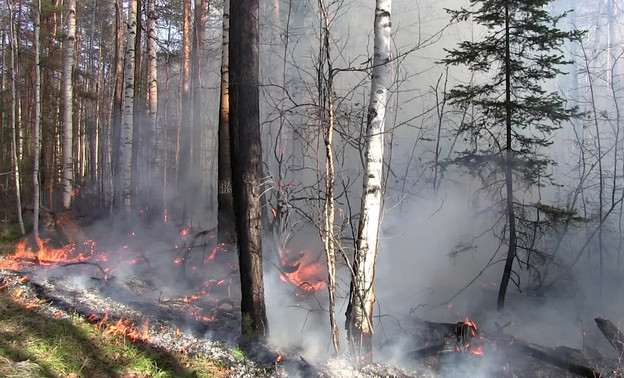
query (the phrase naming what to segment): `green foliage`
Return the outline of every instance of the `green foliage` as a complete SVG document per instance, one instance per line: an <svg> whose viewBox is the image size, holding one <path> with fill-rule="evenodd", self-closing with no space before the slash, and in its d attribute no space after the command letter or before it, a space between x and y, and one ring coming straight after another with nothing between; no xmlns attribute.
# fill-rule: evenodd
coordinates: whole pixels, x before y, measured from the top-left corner
<svg viewBox="0 0 624 378"><path fill-rule="evenodd" d="M242 314L241 324L241 328L242 336L245 338L253 338L254 336L253 321L251 315L247 313Z"/></svg>
<svg viewBox="0 0 624 378"><path fill-rule="evenodd" d="M233 356L237 361L244 360L245 358L245 354L243 350L237 347L233 349Z"/></svg>
<svg viewBox="0 0 624 378"><path fill-rule="evenodd" d="M546 169L553 161L539 150L552 145L551 135L564 122L579 115L576 108L567 108L565 101L559 94L545 89L549 82L562 72L559 67L568 63L561 48L565 42L578 39L582 34L577 31L565 31L558 28L557 24L567 13L551 16L545 7L553 0L471 0L469 8L447 11L455 22L471 20L485 28L485 36L477 41L462 41L455 49L447 50L447 55L443 62L448 65L463 65L481 81L457 85L448 94L449 102L462 109L472 109L476 117L466 120L457 130L468 146L460 155L459 164L481 158L491 158L493 154L502 154L510 145L513 152L513 169L523 182L532 183L548 175ZM504 158L489 160L496 166L507 164Z"/></svg>

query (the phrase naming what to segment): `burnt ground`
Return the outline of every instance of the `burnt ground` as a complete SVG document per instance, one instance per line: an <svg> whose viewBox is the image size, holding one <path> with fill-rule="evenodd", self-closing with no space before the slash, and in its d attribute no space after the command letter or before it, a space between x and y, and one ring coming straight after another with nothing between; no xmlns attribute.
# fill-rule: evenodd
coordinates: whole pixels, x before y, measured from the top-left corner
<svg viewBox="0 0 624 378"><path fill-rule="evenodd" d="M172 248L165 244L151 243L148 250L142 242L130 238L121 246L105 246L88 243L73 246L67 261L46 261L39 258L26 257L18 259L19 269L0 269L0 287L12 286L20 292L19 299L57 317L77 314L92 323L108 327L119 326L125 335L137 342L146 343L161 349L211 357L223 361L235 377L555 377L575 377L579 375L549 363L515 346L513 338L485 338L475 342L483 349L474 354L475 349L465 348L466 339L459 342L455 331L446 324L439 328L436 324L414 319L403 323L402 347L398 349L393 345L378 345L395 351L394 361L401 361L401 367L379 362L353 369L347 358L329 358L324 361L309 362L300 353L300 349L271 345L240 343L240 294L235 251L225 245L217 245L209 240L195 240L194 245L184 241ZM618 361L598 354L590 356L561 348L562 360L579 362L604 377L621 377ZM435 353L424 355L415 353L431 346L439 346Z"/></svg>

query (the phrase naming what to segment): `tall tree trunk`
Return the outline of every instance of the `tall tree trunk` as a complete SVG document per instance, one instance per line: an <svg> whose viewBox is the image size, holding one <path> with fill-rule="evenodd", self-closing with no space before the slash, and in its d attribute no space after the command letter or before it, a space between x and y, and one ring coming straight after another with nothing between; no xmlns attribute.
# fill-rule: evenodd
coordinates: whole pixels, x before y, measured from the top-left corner
<svg viewBox="0 0 624 378"><path fill-rule="evenodd" d="M382 215L383 201L383 163L385 116L388 90L392 83L390 64L391 22L391 0L376 0L374 28L374 45L373 68L366 134L366 152L361 209L353 268L354 274L351 285L349 304L347 311L347 321L348 339L358 362L367 362L372 360L373 306L375 299L373 285L379 242L379 232Z"/></svg>
<svg viewBox="0 0 624 378"><path fill-rule="evenodd" d="M191 129L192 131L191 118L190 87L190 53L191 41L190 34L191 4L190 0L183 0L183 21L182 52L180 94L179 100L180 122L178 131L179 135L178 140L178 158L176 170L177 174L177 183L178 189L182 195L183 207L182 221L185 222L189 221L187 213L191 199L187 198L192 194L188 187L188 179L191 174L198 174L189 169L191 161Z"/></svg>
<svg viewBox="0 0 624 378"><path fill-rule="evenodd" d="M133 138L134 116L134 87L135 41L137 30L136 14L137 10L137 0L130 0L127 27L126 49L125 54L123 113L123 126L121 132L121 141L119 159L120 159L122 195L123 207L125 211L125 216L128 216L131 210L132 200L132 158Z"/></svg>
<svg viewBox="0 0 624 378"><path fill-rule="evenodd" d="M265 307L262 262L262 234L259 179L261 174L261 158L259 104L259 7L258 0L237 0L230 3L231 29L229 50L230 76L230 101L231 107L230 128L233 175L233 195L236 218L236 227L242 294L241 307L243 336L263 340L268 336L268 324Z"/></svg>
<svg viewBox="0 0 624 378"><path fill-rule="evenodd" d="M64 47L63 76L63 142L62 153L63 205L67 210L71 204L73 192L74 169L73 168L73 132L74 128L73 123L73 73L75 52L76 30L76 0L68 0L66 4L67 12L67 34Z"/></svg>
<svg viewBox="0 0 624 378"><path fill-rule="evenodd" d="M221 78L220 99L220 106L218 130L218 195L217 199L218 215L218 241L224 241L233 235L235 229L234 224L234 208L232 194L232 170L230 152L229 111L229 57L228 53L229 43L229 22L230 16L229 12L230 0L225 0L223 5L222 44Z"/></svg>
<svg viewBox="0 0 624 378"><path fill-rule="evenodd" d="M204 110L203 106L202 83L201 69L203 65L204 49L204 38L206 26L208 7L209 2L206 0L195 0L194 16L193 35L192 39L193 51L191 58L192 104L192 145L190 146L192 153L191 159L194 176L200 178L201 176L201 149L202 133L204 122L203 116Z"/></svg>
<svg viewBox="0 0 624 378"><path fill-rule="evenodd" d="M334 195L335 173L333 143L334 121L334 108L333 67L331 58L329 14L327 7L323 0L319 0L318 4L321 18L321 32L322 40L319 55L325 62L328 71L319 77L327 76L327 83L318 83L319 91L319 97L324 100L318 101L328 108L323 110L321 121L321 128L323 132L323 140L325 148L325 197L321 222L320 234L327 260L330 332L334 353L339 354L339 332L335 315L336 269L336 243L334 231L335 225L335 210Z"/></svg>
<svg viewBox="0 0 624 378"><path fill-rule="evenodd" d="M516 222L514 206L513 177L513 170L512 166L514 158L512 148L512 130L511 73L512 67L510 45L510 23L509 4L505 2L505 15L506 19L505 26L505 86L506 130L505 171L506 199L506 206L508 229L509 233L508 238L508 250L498 295L497 302L497 309L500 311L504 309L505 296L510 279L517 248Z"/></svg>
<svg viewBox="0 0 624 378"><path fill-rule="evenodd" d="M151 162L155 160L155 154L151 152L155 148L153 136L157 134L158 122L158 75L157 58L156 23L157 15L155 9L155 4L156 0L148 0L147 7L147 32L148 36L147 43L147 107L149 123L149 129L147 133L148 136L144 142L144 149L146 153L145 157L149 156ZM151 184L152 182L151 176L148 172L147 177L147 190L152 194Z"/></svg>
<svg viewBox="0 0 624 378"><path fill-rule="evenodd" d="M136 199L141 198L137 194L141 193L144 186L143 179L143 168L146 163L145 158L141 152L141 141L144 134L144 123L142 103L139 100L140 95L141 81L142 33L143 28L142 23L142 0L137 0L136 25L136 33L134 41L134 70L133 119L133 134L132 138L133 142L132 147L132 173L131 180L132 192L131 197Z"/></svg>
<svg viewBox="0 0 624 378"><path fill-rule="evenodd" d="M122 0L115 0L115 83L112 107L112 126L111 157L113 188L113 209L118 212L123 210L121 174L121 162L120 158L121 136L123 91L124 77L124 37L123 30L124 20Z"/></svg>
<svg viewBox="0 0 624 378"><path fill-rule="evenodd" d="M40 196L39 170L41 141L40 134L41 106L41 93L40 38L41 10L41 0L36 0L34 16L34 33L35 55L35 92L34 137L33 166L33 234L35 238L39 238L39 218Z"/></svg>
<svg viewBox="0 0 624 378"><path fill-rule="evenodd" d="M7 1L7 9L9 13L10 23L10 46L11 94L11 130L12 134L11 141L11 148L12 154L11 159L13 167L13 173L15 190L16 208L21 235L25 235L25 229L22 214L21 195L20 172L18 157L18 145L17 141L18 131L17 95L16 84L16 72L17 38L13 20L14 14L10 1Z"/></svg>

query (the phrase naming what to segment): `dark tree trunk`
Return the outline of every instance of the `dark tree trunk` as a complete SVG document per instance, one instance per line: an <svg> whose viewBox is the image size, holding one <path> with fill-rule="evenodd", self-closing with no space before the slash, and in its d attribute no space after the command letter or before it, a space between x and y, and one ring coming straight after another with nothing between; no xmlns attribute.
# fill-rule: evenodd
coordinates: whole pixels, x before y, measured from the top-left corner
<svg viewBox="0 0 624 378"><path fill-rule="evenodd" d="M123 8L121 0L116 0L115 5L115 15L116 19L115 30L115 60L116 64L115 69L115 85L113 98L112 121L112 152L111 152L113 183L113 206L115 211L123 208L121 197L121 183L119 153L121 138L122 105L123 91Z"/></svg>
<svg viewBox="0 0 624 378"><path fill-rule="evenodd" d="M235 220L241 280L242 301L241 305L243 338L264 340L269 332L265 306L262 263L262 231L260 205L261 146L260 139L259 104L259 0L236 0L230 4L231 37L229 49L230 65L230 130L232 159L233 195L235 214Z"/></svg>
<svg viewBox="0 0 624 378"><path fill-rule="evenodd" d="M234 211L232 195L232 172L230 150L229 111L229 69L228 71L229 59L228 51L229 45L229 0L224 0L222 50L221 80L220 112L218 130L218 241L225 241L234 234Z"/></svg>

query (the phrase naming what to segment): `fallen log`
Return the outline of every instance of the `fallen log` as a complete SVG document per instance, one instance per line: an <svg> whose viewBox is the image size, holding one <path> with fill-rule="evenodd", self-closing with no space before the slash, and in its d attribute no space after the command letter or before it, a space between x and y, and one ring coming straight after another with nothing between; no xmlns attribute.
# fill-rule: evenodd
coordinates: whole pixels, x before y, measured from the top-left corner
<svg viewBox="0 0 624 378"><path fill-rule="evenodd" d="M477 349L482 345L503 351L509 361L520 355L527 356L544 362L583 377L593 378L602 377L602 373L592 367L581 358L571 356L577 354L563 353L563 349L570 352L571 348L551 348L532 343L510 336L499 331L485 333L480 329L477 333L476 325L470 322L474 327L475 332L471 332L472 342L466 339L466 325L468 321L461 323L437 323L425 321L420 321L422 327L428 328L437 340L428 339L433 345L409 353L410 357L417 360L454 351L458 352L467 351L463 346L467 344L478 344ZM473 354L475 349L471 346ZM464 327L460 327L463 323Z"/></svg>
<svg viewBox="0 0 624 378"><path fill-rule="evenodd" d="M615 326L610 320L601 318L595 318L596 325L609 342L619 353L620 357L624 354L624 337L618 327Z"/></svg>
<svg viewBox="0 0 624 378"><path fill-rule="evenodd" d="M504 349L518 353L524 354L548 363L583 377L594 378L602 377L602 374L591 367L577 363L559 355L550 348L530 344L516 339L512 343L502 346Z"/></svg>

